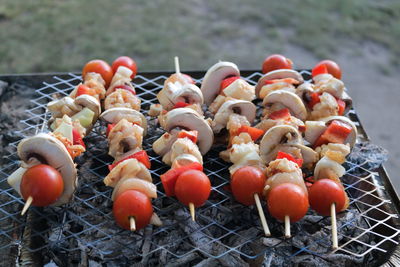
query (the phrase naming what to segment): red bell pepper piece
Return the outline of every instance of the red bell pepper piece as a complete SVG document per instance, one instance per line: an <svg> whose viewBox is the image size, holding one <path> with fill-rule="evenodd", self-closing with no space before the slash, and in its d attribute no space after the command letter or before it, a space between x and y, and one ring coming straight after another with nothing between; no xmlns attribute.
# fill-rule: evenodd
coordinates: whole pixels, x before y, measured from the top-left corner
<svg viewBox="0 0 400 267"><path fill-rule="evenodd" d="M240 77L236 76L232 76L234 77L230 77L225 79L221 82L220 88L220 92L221 92L227 87L231 84L238 79L240 79Z"/></svg>
<svg viewBox="0 0 400 267"><path fill-rule="evenodd" d="M320 64L322 65L318 65L312 69L312 77L314 77L321 74L327 74L328 72L327 68L325 64Z"/></svg>
<svg viewBox="0 0 400 267"><path fill-rule="evenodd" d="M300 158L298 159L294 158L292 155L281 151L278 151L277 158L275 159L281 159L285 158L295 163L300 167L302 167L303 161L304 160Z"/></svg>
<svg viewBox="0 0 400 267"><path fill-rule="evenodd" d="M190 104L183 102L178 102L174 105L173 109L178 108L183 108L189 106Z"/></svg>
<svg viewBox="0 0 400 267"><path fill-rule="evenodd" d="M110 131L111 133L111 131L115 126L117 124L111 124L111 123L107 125L106 135L108 138Z"/></svg>
<svg viewBox="0 0 400 267"><path fill-rule="evenodd" d="M151 167L151 165L150 160L146 151L142 150L138 152L137 152L132 155L128 156L125 158L115 163L108 166L108 167L110 171L116 166L120 163L126 160L131 159L133 158L138 160L140 162L148 169L152 168Z"/></svg>
<svg viewBox="0 0 400 267"><path fill-rule="evenodd" d="M197 142L198 132L194 130L193 131L189 131L183 130L178 133L178 138L188 138L194 143L196 143Z"/></svg>
<svg viewBox="0 0 400 267"><path fill-rule="evenodd" d="M121 85L114 87L114 90L119 89L123 89L128 91L135 95L136 95L136 93L135 89L129 86L124 84L125 85Z"/></svg>
<svg viewBox="0 0 400 267"><path fill-rule="evenodd" d="M167 196L174 196L175 194L174 190L176 181L179 176L186 171L191 170L196 170L203 171L203 167L200 163L196 162L180 167L171 169L169 170L165 173L160 176L160 178L164 188L164 190Z"/></svg>
<svg viewBox="0 0 400 267"><path fill-rule="evenodd" d="M311 99L309 103L308 101L308 106L312 109L316 104L321 102L320 98L320 94L318 93L311 93L310 95Z"/></svg>
<svg viewBox="0 0 400 267"><path fill-rule="evenodd" d="M248 133L251 137L253 141L255 141L259 138L264 134L264 131L260 129L257 128L244 125L243 125L238 129L237 134L238 135L243 132L244 132Z"/></svg>
<svg viewBox="0 0 400 267"><path fill-rule="evenodd" d="M81 145L85 148L86 148L82 138L80 134L76 128L74 128L72 129L73 139L73 144L76 145Z"/></svg>
<svg viewBox="0 0 400 267"><path fill-rule="evenodd" d="M346 105L346 104L343 100L339 99L336 99L339 109L338 111L338 115L342 116L342 114L343 116L345 111Z"/></svg>
<svg viewBox="0 0 400 267"><path fill-rule="evenodd" d="M335 120L330 123L328 127L317 140L314 145L314 148L318 147L324 144L333 143L343 143L351 132L352 131L352 127L342 122Z"/></svg>
<svg viewBox="0 0 400 267"><path fill-rule="evenodd" d="M90 88L87 86L83 84L80 84L78 87L76 94L76 98L77 97L81 95L90 95L92 96L96 95L96 91L94 89Z"/></svg>
<svg viewBox="0 0 400 267"><path fill-rule="evenodd" d="M291 116L288 108L285 108L280 110L270 113L272 114L269 114L268 118L274 120L289 120Z"/></svg>

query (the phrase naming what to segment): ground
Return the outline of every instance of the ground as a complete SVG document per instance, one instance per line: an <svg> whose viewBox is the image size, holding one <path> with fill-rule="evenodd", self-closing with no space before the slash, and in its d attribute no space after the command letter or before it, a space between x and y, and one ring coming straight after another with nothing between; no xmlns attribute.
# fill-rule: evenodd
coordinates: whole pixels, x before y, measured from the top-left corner
<svg viewBox="0 0 400 267"><path fill-rule="evenodd" d="M345 81L363 123L373 142L388 149L391 154L387 166L391 178L400 190L400 178L397 173L400 166L400 146L395 138L400 127L399 106L400 93L398 89L397 74L400 69L397 59L400 54L400 1L388 1L342 0L338 1L298 0L289 1L241 0L200 1L158 0L154 1L102 0L35 1L13 0L2 0L0 7L0 73L52 72L57 71L79 71L83 63L92 58L101 58L110 61L120 55L130 55L138 61L139 71L160 70L171 70L173 66L173 56L178 55L181 60L181 69L192 70L205 69L220 59L236 62L243 69L259 69L264 57L272 53L283 53L292 59L298 68L311 68L319 59L332 58L343 67Z"/></svg>

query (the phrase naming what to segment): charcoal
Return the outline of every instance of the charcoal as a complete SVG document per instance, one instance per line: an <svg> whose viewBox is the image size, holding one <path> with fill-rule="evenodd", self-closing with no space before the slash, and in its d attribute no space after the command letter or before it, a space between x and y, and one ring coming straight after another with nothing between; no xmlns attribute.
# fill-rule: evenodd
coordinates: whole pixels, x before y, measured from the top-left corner
<svg viewBox="0 0 400 267"><path fill-rule="evenodd" d="M388 158L388 151L380 146L373 144L369 142L362 142L356 144L353 149L351 153L346 159L353 164L362 165L363 169L374 170L381 166Z"/></svg>

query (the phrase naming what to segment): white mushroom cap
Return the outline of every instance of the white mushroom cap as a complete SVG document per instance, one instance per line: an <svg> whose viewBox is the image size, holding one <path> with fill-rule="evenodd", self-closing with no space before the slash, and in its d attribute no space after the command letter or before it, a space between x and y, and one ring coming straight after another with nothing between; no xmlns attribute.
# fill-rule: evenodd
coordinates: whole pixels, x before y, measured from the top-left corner
<svg viewBox="0 0 400 267"><path fill-rule="evenodd" d="M93 118L93 125L97 120L97 119L99 116L101 111L101 107L99 101L95 98L93 96L87 95L81 95L77 97L76 97L74 103L84 107L90 108L88 109L92 110L95 114L95 115Z"/></svg>
<svg viewBox="0 0 400 267"><path fill-rule="evenodd" d="M292 126L288 125L278 125L269 129L264 135L260 143L260 155L263 160L267 163L273 159L270 159L270 154L275 148L281 144L302 144L302 139L300 134L297 129Z"/></svg>
<svg viewBox="0 0 400 267"><path fill-rule="evenodd" d="M292 115L299 119L303 121L305 121L307 117L307 111L305 106L303 102L299 96L294 93L290 92L286 90L277 90L270 93L265 97L263 101L263 105L267 106L268 104L272 104L279 103L285 106L290 110Z"/></svg>
<svg viewBox="0 0 400 267"><path fill-rule="evenodd" d="M137 123L144 129L143 136L145 136L147 132L147 121L143 114L133 109L120 107L116 107L118 108L112 108L105 111L100 115L100 118L105 121L109 123L115 124L119 122L120 120L125 118L127 121Z"/></svg>
<svg viewBox="0 0 400 267"><path fill-rule="evenodd" d="M259 93L267 80L281 79L288 78L292 78L297 80L301 83L305 82L302 76L299 72L289 69L279 69L267 73L261 77L259 79L255 89L256 96L259 97Z"/></svg>
<svg viewBox="0 0 400 267"><path fill-rule="evenodd" d="M223 128L225 128L229 119L230 115L234 114L238 114L246 117L250 124L253 123L256 115L256 109L255 105L251 102L244 100L240 100L232 99L224 102L218 110L214 118L212 125L213 131L218 134Z"/></svg>
<svg viewBox="0 0 400 267"><path fill-rule="evenodd" d="M47 164L55 168L61 174L64 184L64 190L60 198L51 206L58 206L69 202L77 186L77 171L73 161L63 143L56 138L48 134L42 133L22 140L18 146L18 155L22 161L27 162L32 157L36 158L44 164Z"/></svg>
<svg viewBox="0 0 400 267"><path fill-rule="evenodd" d="M230 76L240 76L240 72L238 68L234 63L230 62L218 62L208 69L203 79L201 86L201 90L203 94L204 98L204 102L208 105L210 105L218 94L219 94L221 82L225 79Z"/></svg>
<svg viewBox="0 0 400 267"><path fill-rule="evenodd" d="M198 142L199 149L202 155L206 154L210 149L213 143L214 137L213 133L209 125L197 112L192 109L188 108L178 108L170 111L165 115L165 119L163 125L164 129L169 132L176 127L180 127L187 130L196 130L198 133Z"/></svg>
<svg viewBox="0 0 400 267"><path fill-rule="evenodd" d="M320 119L320 121L322 121L326 123L326 124L334 120L342 121L343 122L351 126L352 128L352 130L348 137L346 139L344 143L349 143L351 148L353 148L356 142L357 138L357 128L353 122L348 118L343 116L331 116L329 117L328 117Z"/></svg>
<svg viewBox="0 0 400 267"><path fill-rule="evenodd" d="M177 102L184 102L190 104L203 104L204 101L202 92L196 85L188 83L183 85L177 82L178 83L169 83L157 94L157 98L162 106L167 110L171 110Z"/></svg>

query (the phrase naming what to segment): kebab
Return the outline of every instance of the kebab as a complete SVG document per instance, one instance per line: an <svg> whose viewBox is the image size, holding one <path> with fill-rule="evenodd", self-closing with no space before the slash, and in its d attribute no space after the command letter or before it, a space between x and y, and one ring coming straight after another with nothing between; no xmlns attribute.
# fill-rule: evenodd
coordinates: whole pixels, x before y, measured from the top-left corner
<svg viewBox="0 0 400 267"><path fill-rule="evenodd" d="M102 60L94 60L87 63L82 74L83 80L69 95L61 99L52 101L47 105L52 117L49 121L50 128L54 132L46 133L40 133L34 136L23 139L18 146L17 151L21 161L21 167L8 178L8 182L26 201L21 213L23 216L30 205L37 206L59 206L68 203L72 197L77 185L77 171L73 159L85 151L85 145L82 138L89 133L97 119L100 112L100 104L99 100L103 98L105 91L104 87L107 76L106 72L111 71L111 67ZM101 68L92 68L99 65L104 66L104 71L100 72Z"/></svg>
<svg viewBox="0 0 400 267"><path fill-rule="evenodd" d="M256 204L264 231L265 235L269 236L270 232L264 215L259 197L263 190L265 181L265 176L262 171L265 167L258 153L259 149L257 144L253 143L265 132L250 126L255 117L256 108L250 101L255 98L254 87L249 84L244 80L240 78L240 73L236 65L230 62L218 62L208 70L203 80L201 88L205 96L207 95L206 103L209 103L209 109L214 115L212 126L214 133L219 134L223 129L227 129L229 133L229 141L227 150L220 153L221 158L234 164L229 169L231 176L231 187L233 195L237 201L247 206Z"/></svg>
<svg viewBox="0 0 400 267"><path fill-rule="evenodd" d="M99 117L107 123L107 138L109 142L109 155L114 158L114 162L109 167L110 172L103 180L106 185L114 188L112 194L114 218L119 226L125 229L133 231L141 229L150 223L160 225L161 222L158 217L153 211L151 199L157 197L156 187L153 183L149 169L151 166L149 158L146 152L142 148L143 135L146 135L147 127L147 122L144 116L139 112L141 101L136 95L135 89L131 82L132 78L136 75L136 64L126 64L124 61L120 64L112 64L117 69L106 92L106 97L104 101L105 110ZM125 58L125 60L132 61Z"/></svg>

